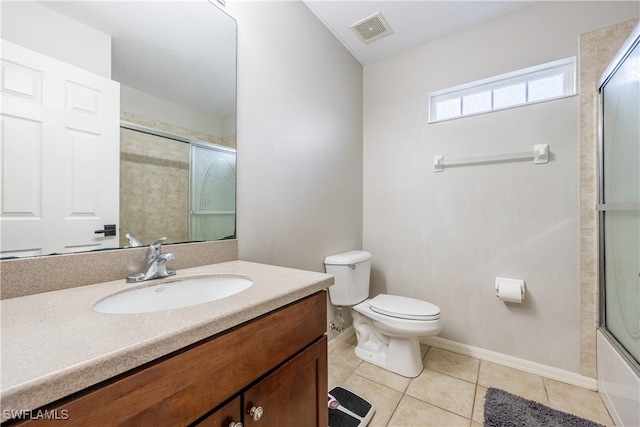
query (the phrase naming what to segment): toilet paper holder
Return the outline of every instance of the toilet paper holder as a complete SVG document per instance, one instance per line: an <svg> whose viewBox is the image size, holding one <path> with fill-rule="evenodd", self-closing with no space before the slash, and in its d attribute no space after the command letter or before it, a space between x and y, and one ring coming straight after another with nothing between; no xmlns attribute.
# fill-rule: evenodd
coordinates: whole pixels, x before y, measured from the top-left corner
<svg viewBox="0 0 640 427"><path fill-rule="evenodd" d="M516 303L522 303L524 300L526 289L524 280L500 277L495 277L495 295L501 300L505 302Z"/></svg>

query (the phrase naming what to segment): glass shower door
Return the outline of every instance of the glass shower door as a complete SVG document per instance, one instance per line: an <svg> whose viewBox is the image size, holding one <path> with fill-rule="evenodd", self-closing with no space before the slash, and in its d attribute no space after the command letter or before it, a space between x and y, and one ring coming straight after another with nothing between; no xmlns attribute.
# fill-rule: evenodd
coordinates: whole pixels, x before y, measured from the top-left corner
<svg viewBox="0 0 640 427"><path fill-rule="evenodd" d="M215 147L211 147L192 144L191 149L190 240L202 241L235 238L235 227L236 161L236 154L234 150L227 150Z"/></svg>
<svg viewBox="0 0 640 427"><path fill-rule="evenodd" d="M601 87L601 192L600 196L601 258L601 279L603 287L604 326L636 362L640 362L640 125L640 52L637 42L631 46L626 55Z"/></svg>

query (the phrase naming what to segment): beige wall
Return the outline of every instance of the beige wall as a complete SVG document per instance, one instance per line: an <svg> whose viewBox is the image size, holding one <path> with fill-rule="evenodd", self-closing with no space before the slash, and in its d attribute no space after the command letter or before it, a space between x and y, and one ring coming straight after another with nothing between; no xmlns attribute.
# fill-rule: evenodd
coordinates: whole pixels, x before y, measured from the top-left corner
<svg viewBox="0 0 640 427"><path fill-rule="evenodd" d="M323 258L328 255L362 247L362 67L302 2L243 2L227 2L227 10L238 22L238 212L237 221L240 259L324 272Z"/></svg>
<svg viewBox="0 0 640 427"><path fill-rule="evenodd" d="M546 2L528 9L417 48L364 68L364 248L373 253L372 294L387 292L425 299L441 307L443 321L442 338L579 373L583 351L581 340L580 273L579 100L577 96L529 106L428 125L428 92L567 57L578 55L578 35L639 16L637 2ZM551 161L545 165L522 162L452 168L436 174L432 172L432 157L438 154L450 158L529 151L538 143L550 144ZM508 305L494 297L494 278L500 276L525 279L528 295L522 305Z"/></svg>
<svg viewBox="0 0 640 427"><path fill-rule="evenodd" d="M598 218L595 208L598 198L598 115L598 99L597 84L600 77L638 21L634 19L580 35L580 209L580 265L581 305L580 309L581 333L581 363L580 372L585 376L596 377L596 330L598 323L598 264Z"/></svg>

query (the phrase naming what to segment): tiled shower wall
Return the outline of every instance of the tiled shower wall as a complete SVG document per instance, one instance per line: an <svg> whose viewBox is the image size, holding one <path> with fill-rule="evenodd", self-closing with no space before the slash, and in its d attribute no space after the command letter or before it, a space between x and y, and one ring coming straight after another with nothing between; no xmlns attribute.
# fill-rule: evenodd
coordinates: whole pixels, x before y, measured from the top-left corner
<svg viewBox="0 0 640 427"><path fill-rule="evenodd" d="M600 77L639 20L631 20L580 35L580 42L580 209L581 215L580 228L581 306L581 375L596 378L596 331L598 324L598 301L599 295L598 282L598 217L595 208L598 198L598 100L597 83Z"/></svg>
<svg viewBox="0 0 640 427"><path fill-rule="evenodd" d="M120 201L120 247L128 246L125 233L133 233L145 246L163 235L167 238L167 243L183 242L189 240L189 144L169 139L121 128ZM235 135L220 138L204 134L122 111L121 119L130 122L183 136L210 142L220 145L235 147Z"/></svg>
<svg viewBox="0 0 640 427"><path fill-rule="evenodd" d="M181 242L188 240L189 193L189 144L127 129L121 128L120 133L121 146L120 175L120 247L128 246L125 233L133 233L145 246L160 237L167 236L167 243Z"/></svg>

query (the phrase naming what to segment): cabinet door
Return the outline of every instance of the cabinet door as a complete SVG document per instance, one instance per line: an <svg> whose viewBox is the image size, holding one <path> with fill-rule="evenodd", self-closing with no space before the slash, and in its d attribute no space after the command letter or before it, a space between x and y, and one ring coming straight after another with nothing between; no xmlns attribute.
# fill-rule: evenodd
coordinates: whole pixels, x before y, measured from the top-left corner
<svg viewBox="0 0 640 427"><path fill-rule="evenodd" d="M194 425L197 427L229 427L234 425L234 423L240 423L241 419L241 400L239 396L208 416L200 422Z"/></svg>
<svg viewBox="0 0 640 427"><path fill-rule="evenodd" d="M327 394L328 381L327 372L327 339L325 335L322 338L272 373L247 391L244 395L244 427L272 426L323 427L328 425Z"/></svg>

